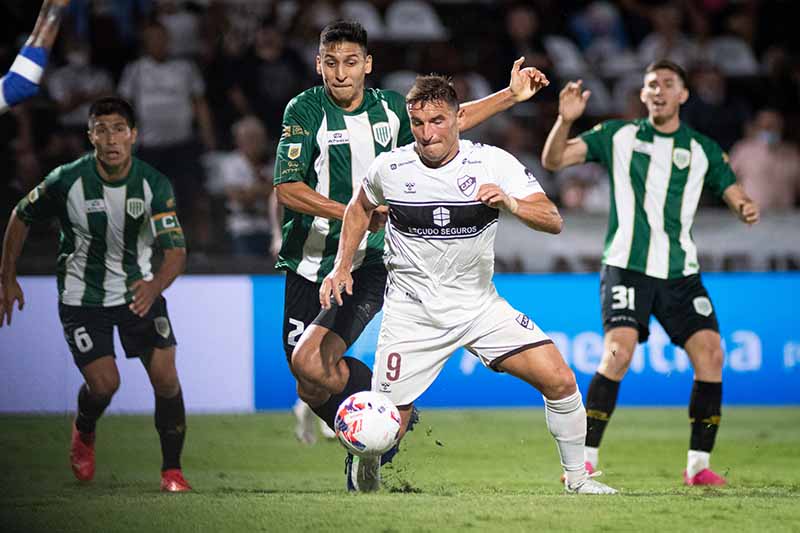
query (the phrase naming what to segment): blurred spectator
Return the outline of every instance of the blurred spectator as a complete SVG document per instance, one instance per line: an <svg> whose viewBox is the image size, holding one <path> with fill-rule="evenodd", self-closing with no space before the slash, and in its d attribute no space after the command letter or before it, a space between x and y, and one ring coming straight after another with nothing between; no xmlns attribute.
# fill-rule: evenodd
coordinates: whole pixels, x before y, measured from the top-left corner
<svg viewBox="0 0 800 533"><path fill-rule="evenodd" d="M290 99L311 85L311 74L297 53L286 45L285 37L273 21L269 20L264 22L255 34L255 41L251 50L244 58L235 74L238 81L232 89L232 98L241 115L255 114L264 122L271 136L278 137L283 111Z"/></svg>
<svg viewBox="0 0 800 533"><path fill-rule="evenodd" d="M747 193L763 210L774 209L788 209L796 206L800 197L800 152L795 144L783 140L783 119L780 113L772 109L763 109L757 113L748 128L748 136L736 144L731 151L731 165Z"/></svg>
<svg viewBox="0 0 800 533"><path fill-rule="evenodd" d="M765 53L763 59L763 68L765 76L762 94L764 103L784 113L793 114L800 112L800 86L798 82L799 77L793 72L792 60L786 48L779 46L771 46Z"/></svg>
<svg viewBox="0 0 800 533"><path fill-rule="evenodd" d="M667 3L651 10L651 20L654 30L640 44L638 53L640 62L643 66L662 59L668 59L686 68L691 67L695 55L695 51L691 41L681 32L682 12L678 4L674 3Z"/></svg>
<svg viewBox="0 0 800 533"><path fill-rule="evenodd" d="M176 57L195 58L200 54L202 46L200 35L200 18L197 13L191 11L187 8L186 3L175 0L156 0L155 19L166 27L170 36L169 45L169 57Z"/></svg>
<svg viewBox="0 0 800 533"><path fill-rule="evenodd" d="M192 226L186 235L200 243L208 243L208 221L194 208L204 200L203 187L203 170L199 160L203 149L197 143L192 122L197 122L205 150L214 150L216 145L210 111L204 96L205 86L195 65L190 61L183 59L168 59L168 46L169 36L165 27L157 22L147 24L143 31L144 56L126 67L117 91L132 103L136 112L138 135L138 155L172 180L184 224Z"/></svg>
<svg viewBox="0 0 800 533"><path fill-rule="evenodd" d="M710 65L698 65L690 72L690 96L686 104L681 107L681 119L691 127L715 140L726 151L730 149L734 142L742 137L742 129L750 114L750 107L746 101L736 95L729 93L726 79L717 67Z"/></svg>
<svg viewBox="0 0 800 533"><path fill-rule="evenodd" d="M64 44L64 53L66 64L56 69L46 77L46 87L51 98L56 102L59 114L59 120L62 130L59 134L60 140L64 143L65 159L75 159L90 148L87 136L87 118L90 104L99 97L113 93L114 86L110 74L101 68L94 66L90 63L90 50L87 43L73 39L67 39Z"/></svg>
<svg viewBox="0 0 800 533"><path fill-rule="evenodd" d="M505 123L500 139L499 146L516 157L537 179L547 195L553 200L557 199L558 191L550 173L540 164L540 156L544 140L540 138L544 131L533 130L525 119L519 118L512 118Z"/></svg>
<svg viewBox="0 0 800 533"><path fill-rule="evenodd" d="M421 0L396 0L387 7L385 18L388 38L403 41L443 41L447 39L449 33L442 23L437 13L427 1Z"/></svg>
<svg viewBox="0 0 800 533"><path fill-rule="evenodd" d="M230 238L234 254L276 257L281 245L281 230L278 214L278 207L272 185L272 162L267 160L267 147L270 143L263 125L257 118L251 116L238 121L233 127L236 150L223 161L220 170L220 179L226 198L226 207L227 211L226 228Z"/></svg>
<svg viewBox="0 0 800 533"><path fill-rule="evenodd" d="M608 213L610 202L609 177L604 167L596 163L586 163L565 168L557 173L556 178L559 189L560 205L567 209L577 209L591 213Z"/></svg>
<svg viewBox="0 0 800 533"><path fill-rule="evenodd" d="M637 58L629 48L628 40L620 14L617 8L608 1L594 1L572 19L572 29L575 34L588 62L598 69L601 74L606 77L614 77L632 71L640 71Z"/></svg>
<svg viewBox="0 0 800 533"><path fill-rule="evenodd" d="M545 72L550 72L553 65L543 42L541 31L541 18L533 6L528 4L518 3L508 9L505 16L505 32L503 32L499 48L498 69L494 85L498 87L506 86L508 82L508 70L505 66L511 64L521 56L525 57L525 65L534 66Z"/></svg>

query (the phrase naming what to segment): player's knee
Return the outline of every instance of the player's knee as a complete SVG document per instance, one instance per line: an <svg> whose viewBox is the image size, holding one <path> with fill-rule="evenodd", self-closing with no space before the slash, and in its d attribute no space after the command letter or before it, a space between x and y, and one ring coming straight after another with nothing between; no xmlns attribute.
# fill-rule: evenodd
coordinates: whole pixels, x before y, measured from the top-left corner
<svg viewBox="0 0 800 533"><path fill-rule="evenodd" d="M612 339L606 346L602 362L598 370L611 379L621 380L629 367L634 353L634 349L624 343Z"/></svg>
<svg viewBox="0 0 800 533"><path fill-rule="evenodd" d="M546 398L550 400L557 400L565 398L574 394L577 390L575 375L569 368L565 368L556 374L547 386L545 390L541 391Z"/></svg>
<svg viewBox="0 0 800 533"><path fill-rule="evenodd" d="M178 393L180 386L176 371L172 371L164 372L151 378L153 389L156 395L161 397L168 398L175 396Z"/></svg>
<svg viewBox="0 0 800 533"><path fill-rule="evenodd" d="M91 380L87 380L90 392L93 396L100 397L110 398L118 391L120 384L120 379L118 374L105 374L107 375L94 376Z"/></svg>
<svg viewBox="0 0 800 533"><path fill-rule="evenodd" d="M291 362L294 373L305 380L316 383L319 379L319 372L321 361L319 347L306 343L300 343L295 348L292 354Z"/></svg>
<svg viewBox="0 0 800 533"><path fill-rule="evenodd" d="M724 353L719 342L713 342L704 347L704 360L706 361L706 365L710 368L717 369L721 369L724 363Z"/></svg>

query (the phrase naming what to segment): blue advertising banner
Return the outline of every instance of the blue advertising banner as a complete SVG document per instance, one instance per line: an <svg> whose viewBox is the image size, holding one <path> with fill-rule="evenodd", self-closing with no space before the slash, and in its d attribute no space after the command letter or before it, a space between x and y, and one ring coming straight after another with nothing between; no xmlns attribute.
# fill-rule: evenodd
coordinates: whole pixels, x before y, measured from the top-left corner
<svg viewBox="0 0 800 533"><path fill-rule="evenodd" d="M703 279L717 312L726 355L723 394L725 404L770 405L800 404L800 303L800 275L775 273L760 274L704 274ZM537 322L552 338L576 374L580 388L584 395L602 355L603 342L599 302L599 280L597 274L564 274L530 275L503 274L494 276L498 291L514 306ZM288 369L282 346L283 276L253 277L255 408L260 409L287 409L296 399L294 381ZM649 342L639 345L621 389L619 401L620 405L652 405L687 406L693 378L692 367L685 352L671 344L667 335L658 323L652 321ZM488 370L470 353L460 350L453 354L439 377L417 403L422 406L442 407L525 406L542 404L540 393L515 378ZM380 314L351 348L350 353L372 365L380 323ZM298 336L303 327L295 323L289 333Z"/></svg>

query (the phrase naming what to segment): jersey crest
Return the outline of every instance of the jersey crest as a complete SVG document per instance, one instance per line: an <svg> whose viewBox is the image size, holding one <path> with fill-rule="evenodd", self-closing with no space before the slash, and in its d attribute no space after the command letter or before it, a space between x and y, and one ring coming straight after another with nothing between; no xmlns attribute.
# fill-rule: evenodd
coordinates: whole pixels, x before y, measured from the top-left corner
<svg viewBox="0 0 800 533"><path fill-rule="evenodd" d="M690 163L691 159L691 152L684 148L675 148L673 151L673 163L678 169L682 170L688 167Z"/></svg>
<svg viewBox="0 0 800 533"><path fill-rule="evenodd" d="M386 148L391 140L391 131L388 122L379 122L372 125L372 127L374 140L382 146Z"/></svg>
<svg viewBox="0 0 800 533"><path fill-rule="evenodd" d="M126 200L126 212L131 218L136 219L142 216L145 210L145 204L143 199L137 198L131 198Z"/></svg>

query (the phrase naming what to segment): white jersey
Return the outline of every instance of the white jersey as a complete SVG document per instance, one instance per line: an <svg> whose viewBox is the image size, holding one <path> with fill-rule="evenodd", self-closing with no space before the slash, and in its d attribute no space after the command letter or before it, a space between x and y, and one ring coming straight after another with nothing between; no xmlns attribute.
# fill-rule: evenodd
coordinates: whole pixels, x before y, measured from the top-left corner
<svg viewBox="0 0 800 533"><path fill-rule="evenodd" d="M484 184L496 184L508 195L521 198L543 191L533 174L509 153L496 147L460 139L458 155L441 168L429 168L422 163L412 144L380 155L372 164L363 183L363 189L368 199L375 205L389 204L389 217L386 229L386 244L385 261L388 272L385 310L419 320L420 309L432 323L441 326L453 325L473 318L496 293L492 280L494 269L494 243L499 211L476 200L477 190Z"/></svg>

